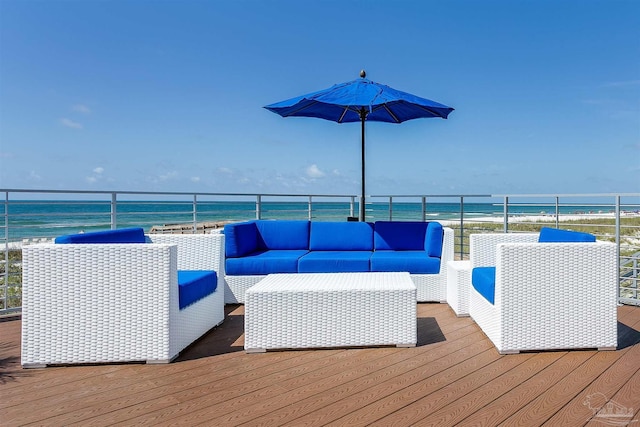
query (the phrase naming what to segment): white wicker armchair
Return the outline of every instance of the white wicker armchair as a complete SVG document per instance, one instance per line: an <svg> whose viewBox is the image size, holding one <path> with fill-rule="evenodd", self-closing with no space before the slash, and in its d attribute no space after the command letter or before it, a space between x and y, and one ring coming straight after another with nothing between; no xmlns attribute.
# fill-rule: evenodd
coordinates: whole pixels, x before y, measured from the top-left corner
<svg viewBox="0 0 640 427"><path fill-rule="evenodd" d="M43 367L49 364L93 363L143 361L150 363L166 363L172 360L186 347L224 319L224 255L222 251L224 235L147 235L151 243L115 244L41 244L23 247L22 367ZM177 270L215 270L218 277L218 285L215 292L184 308L179 310L177 276Z"/></svg>
<svg viewBox="0 0 640 427"><path fill-rule="evenodd" d="M538 234L472 234L470 238L470 260L473 268L492 266L496 267L494 304L492 304L471 285L469 314L502 354L531 350L576 349L580 348L617 349L617 298L616 249L613 243L606 242L584 243L537 243Z"/></svg>

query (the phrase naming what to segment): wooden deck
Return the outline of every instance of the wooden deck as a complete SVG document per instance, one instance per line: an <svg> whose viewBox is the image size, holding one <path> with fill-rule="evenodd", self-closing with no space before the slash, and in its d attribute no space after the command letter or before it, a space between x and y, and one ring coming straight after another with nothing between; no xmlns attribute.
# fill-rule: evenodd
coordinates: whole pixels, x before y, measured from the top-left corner
<svg viewBox="0 0 640 427"><path fill-rule="evenodd" d="M228 306L225 322L183 353L176 362L166 365L130 364L60 367L24 371L20 366L20 320L0 321L0 425L185 425L288 425L379 426L465 425L482 426L507 425L535 426L540 425L563 426L640 424L640 307L625 306L619 307L619 349L615 351L565 351L530 353L501 356L470 318L457 318L446 304L418 304L418 346L414 348L373 348L288 351L248 354L243 352L243 306Z"/></svg>

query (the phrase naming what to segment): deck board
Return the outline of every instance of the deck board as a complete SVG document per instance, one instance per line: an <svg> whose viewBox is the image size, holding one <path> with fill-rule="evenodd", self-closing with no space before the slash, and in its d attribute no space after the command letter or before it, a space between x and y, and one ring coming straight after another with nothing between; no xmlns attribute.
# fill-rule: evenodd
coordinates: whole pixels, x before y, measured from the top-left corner
<svg viewBox="0 0 640 427"><path fill-rule="evenodd" d="M0 409L2 425L80 425L84 426L133 425L303 426L414 425L601 425L607 415L606 408L599 413L583 403L589 396L602 397L633 412L633 419L640 418L640 307L622 306L618 308L619 346L618 351L558 351L500 355L471 318L458 318L446 304L418 304L418 345L413 349L396 347L278 351L247 355L243 350L244 306L227 306L225 322L189 348L173 363L166 365L120 364L59 367L24 370L20 367L20 320L0 321Z"/></svg>

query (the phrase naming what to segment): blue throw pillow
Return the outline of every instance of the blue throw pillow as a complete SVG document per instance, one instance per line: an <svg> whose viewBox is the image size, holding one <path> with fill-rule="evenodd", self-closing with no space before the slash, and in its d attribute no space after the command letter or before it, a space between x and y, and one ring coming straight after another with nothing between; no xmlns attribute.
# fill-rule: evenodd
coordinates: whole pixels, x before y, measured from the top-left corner
<svg viewBox="0 0 640 427"><path fill-rule="evenodd" d="M546 227L543 227L540 232L538 242L596 242L596 237L588 233L565 230L558 229Z"/></svg>
<svg viewBox="0 0 640 427"><path fill-rule="evenodd" d="M65 235L55 238L55 243L60 244L88 244L125 243L145 243L146 241L143 228L124 228L122 229L118 229Z"/></svg>
<svg viewBox="0 0 640 427"><path fill-rule="evenodd" d="M444 237L444 232L443 228L441 224L437 222L429 222L426 234L425 241L425 248L428 256L442 258L442 253Z"/></svg>

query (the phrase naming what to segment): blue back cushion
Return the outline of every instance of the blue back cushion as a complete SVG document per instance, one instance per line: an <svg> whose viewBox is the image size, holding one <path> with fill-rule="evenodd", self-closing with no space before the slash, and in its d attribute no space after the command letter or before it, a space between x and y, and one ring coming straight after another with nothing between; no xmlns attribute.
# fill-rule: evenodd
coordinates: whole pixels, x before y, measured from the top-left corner
<svg viewBox="0 0 640 427"><path fill-rule="evenodd" d="M309 247L311 251L373 251L373 224L365 222L311 222L310 229L310 238Z"/></svg>
<svg viewBox="0 0 640 427"><path fill-rule="evenodd" d="M146 241L143 228L123 228L125 229L120 229L92 232L75 234L59 236L55 239L55 243L61 244L84 243L88 244L93 243L145 243Z"/></svg>
<svg viewBox="0 0 640 427"><path fill-rule="evenodd" d="M226 224L224 228L225 240L225 254L227 258L241 257L254 252L258 250L258 231L254 220L249 222Z"/></svg>
<svg viewBox="0 0 640 427"><path fill-rule="evenodd" d="M543 227L540 232L538 242L596 242L596 237L588 233L565 230L558 229L546 227Z"/></svg>
<svg viewBox="0 0 640 427"><path fill-rule="evenodd" d="M294 220L259 220L255 222L258 232L258 248L262 250L308 250L309 246L310 221Z"/></svg>
<svg viewBox="0 0 640 427"><path fill-rule="evenodd" d="M375 223L374 234L374 246L375 250L422 250L427 251L427 255L433 257L441 257L444 232L440 223L436 222L401 222L379 221Z"/></svg>
<svg viewBox="0 0 640 427"><path fill-rule="evenodd" d="M482 295L486 300L492 304L494 304L495 298L495 285L496 267L477 267L472 270L472 285L480 295Z"/></svg>
<svg viewBox="0 0 640 427"><path fill-rule="evenodd" d="M426 231L429 223L425 222L406 222L376 221L374 228L374 244L375 250L425 250L425 243Z"/></svg>
<svg viewBox="0 0 640 427"><path fill-rule="evenodd" d="M217 287L217 273L214 271L185 270L183 271L178 271L179 303L179 308L182 309L213 293Z"/></svg>

